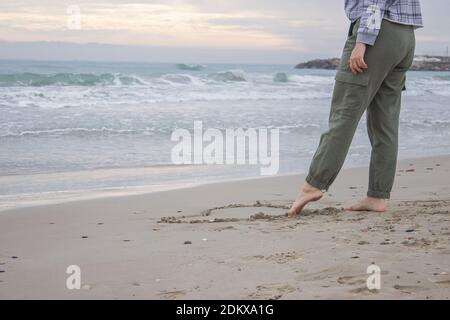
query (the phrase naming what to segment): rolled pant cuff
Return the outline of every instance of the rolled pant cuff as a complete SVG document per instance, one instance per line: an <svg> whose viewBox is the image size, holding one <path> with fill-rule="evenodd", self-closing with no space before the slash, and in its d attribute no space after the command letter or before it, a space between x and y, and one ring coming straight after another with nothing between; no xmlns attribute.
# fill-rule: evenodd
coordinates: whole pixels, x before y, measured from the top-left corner
<svg viewBox="0 0 450 320"><path fill-rule="evenodd" d="M322 182L308 174L308 175L305 180L307 183L316 188L321 190L322 191L327 191L329 187L327 184Z"/></svg>
<svg viewBox="0 0 450 320"><path fill-rule="evenodd" d="M390 192L383 192L370 190L367 192L367 196L370 197L384 199L390 199Z"/></svg>

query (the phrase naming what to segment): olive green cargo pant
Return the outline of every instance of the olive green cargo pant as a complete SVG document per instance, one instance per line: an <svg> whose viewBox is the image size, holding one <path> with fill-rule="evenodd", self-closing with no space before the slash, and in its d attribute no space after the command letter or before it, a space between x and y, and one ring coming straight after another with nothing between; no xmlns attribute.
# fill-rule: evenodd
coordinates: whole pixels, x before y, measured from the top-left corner
<svg viewBox="0 0 450 320"><path fill-rule="evenodd" d="M383 20L378 38L374 46L367 46L365 61L369 68L356 76L350 70L348 62L356 42L359 20L351 29L343 51L341 63L336 74L329 121L329 130L321 136L320 143L312 161L306 181L313 186L322 190L328 190L342 167L359 121L365 110L367 115L367 128L372 148L369 175L368 196L378 198L389 198L395 177L398 147L398 132L402 90L405 84L405 74L413 62L415 45L414 27Z"/></svg>

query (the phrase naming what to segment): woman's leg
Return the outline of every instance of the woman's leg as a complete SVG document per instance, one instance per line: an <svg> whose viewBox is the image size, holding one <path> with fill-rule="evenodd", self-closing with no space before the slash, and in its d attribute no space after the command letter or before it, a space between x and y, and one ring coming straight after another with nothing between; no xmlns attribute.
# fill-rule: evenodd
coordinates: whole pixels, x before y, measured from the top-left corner
<svg viewBox="0 0 450 320"><path fill-rule="evenodd" d="M367 110L367 129L372 148L369 172L369 178L367 198L350 207L350 210L385 211L386 207L384 199L389 199L395 177L398 149L398 142L399 120L401 105L401 97L402 91L405 85L406 73L413 61L414 55L414 47L413 45L408 55L391 71L382 84Z"/></svg>
<svg viewBox="0 0 450 320"><path fill-rule="evenodd" d="M370 104L386 80L390 82L390 75L397 66L410 56L413 45L414 33L412 27L400 25L384 20L375 46L367 48L365 59L370 68L362 73L355 75L350 72L348 62L352 49L357 41L355 31L347 40L342 57L340 66L336 75L336 82L333 95L329 123L329 130L321 137L319 146L313 158L304 188L300 193L289 212L290 217L299 213L308 202L320 199L319 194L328 189L335 179L342 167L359 121L361 116ZM395 172L395 166L391 166L389 170ZM375 195L376 190L374 186L371 194ZM374 161L375 166L380 161ZM394 144L391 148L397 148Z"/></svg>

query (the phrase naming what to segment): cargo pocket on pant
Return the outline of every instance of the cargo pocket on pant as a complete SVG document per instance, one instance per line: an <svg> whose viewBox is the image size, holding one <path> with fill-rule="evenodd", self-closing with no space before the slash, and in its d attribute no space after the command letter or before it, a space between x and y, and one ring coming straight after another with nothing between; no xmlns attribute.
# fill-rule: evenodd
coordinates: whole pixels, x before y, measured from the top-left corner
<svg viewBox="0 0 450 320"><path fill-rule="evenodd" d="M365 103L367 99L367 93L369 81L369 73L365 72L355 75L350 71L342 70L338 70L335 78L336 82L333 94L332 110L345 113L347 111L354 112L360 109Z"/></svg>

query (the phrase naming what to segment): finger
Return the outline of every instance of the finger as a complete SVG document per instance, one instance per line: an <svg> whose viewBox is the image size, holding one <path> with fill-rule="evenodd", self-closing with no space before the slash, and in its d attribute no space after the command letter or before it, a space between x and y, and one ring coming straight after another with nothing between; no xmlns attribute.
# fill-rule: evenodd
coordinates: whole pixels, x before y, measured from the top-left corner
<svg viewBox="0 0 450 320"><path fill-rule="evenodd" d="M362 64L360 59L359 59L355 61L355 64L357 69L359 73L362 73L363 72L365 68L363 66L363 64Z"/></svg>
<svg viewBox="0 0 450 320"><path fill-rule="evenodd" d="M359 73L363 72L363 71L359 66L357 61L353 61L353 67L356 72Z"/></svg>
<svg viewBox="0 0 450 320"><path fill-rule="evenodd" d="M349 69L350 69L352 73L354 73L353 69L352 62L350 59L348 62Z"/></svg>
<svg viewBox="0 0 450 320"><path fill-rule="evenodd" d="M368 69L368 66L365 62L363 57L361 57L359 63L360 68L364 69Z"/></svg>
<svg viewBox="0 0 450 320"><path fill-rule="evenodd" d="M350 68L353 74L357 74L357 72L355 68L354 63L351 59L349 62L349 64Z"/></svg>

